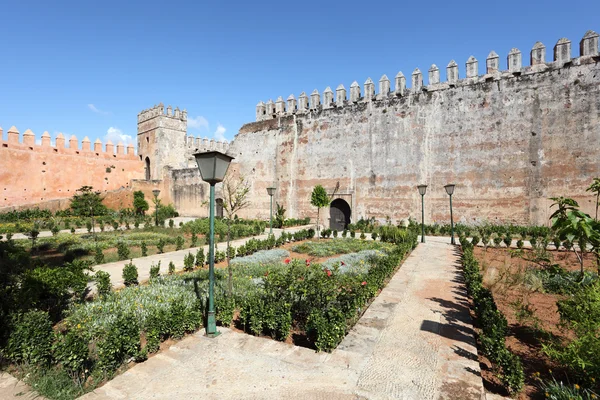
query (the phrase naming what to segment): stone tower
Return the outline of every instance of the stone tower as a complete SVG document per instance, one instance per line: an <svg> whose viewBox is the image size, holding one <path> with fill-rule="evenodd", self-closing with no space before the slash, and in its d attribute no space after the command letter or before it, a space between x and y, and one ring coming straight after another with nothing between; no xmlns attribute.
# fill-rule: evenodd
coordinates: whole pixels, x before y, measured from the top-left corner
<svg viewBox="0 0 600 400"><path fill-rule="evenodd" d="M145 174L146 180L162 180L164 167L179 168L187 168L187 162L185 157L187 122L187 110L180 111L177 107L174 111L169 104L165 113L164 106L161 102L159 105L143 111L138 114L137 134L138 146L138 154L141 160L145 162Z"/></svg>

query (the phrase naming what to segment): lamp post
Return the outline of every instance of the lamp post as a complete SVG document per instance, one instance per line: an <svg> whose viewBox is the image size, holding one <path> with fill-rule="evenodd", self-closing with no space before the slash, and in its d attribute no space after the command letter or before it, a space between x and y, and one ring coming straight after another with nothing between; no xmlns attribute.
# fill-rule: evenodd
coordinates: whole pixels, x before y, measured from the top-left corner
<svg viewBox="0 0 600 400"><path fill-rule="evenodd" d="M160 193L160 190L158 189L153 189L152 192L154 196L155 208L155 226L158 226L158 197Z"/></svg>
<svg viewBox="0 0 600 400"><path fill-rule="evenodd" d="M272 235L273 233L273 226L272 211L273 195L275 194L276 188L277 187L268 187L267 190L267 192L270 197L270 229L269 234Z"/></svg>
<svg viewBox="0 0 600 400"><path fill-rule="evenodd" d="M209 235L209 287L208 310L206 332L206 336L211 337L215 337L219 335L216 328L214 294L214 226L215 184L223 181L230 163L234 158L217 151L210 151L208 152L198 153L194 154L203 181L210 183L209 220L210 224Z"/></svg>
<svg viewBox="0 0 600 400"><path fill-rule="evenodd" d="M448 184L444 186L444 187L450 199L451 229L451 244L455 245L454 230L453 220L452 203L452 196L455 188L455 184Z"/></svg>
<svg viewBox="0 0 600 400"><path fill-rule="evenodd" d="M424 196L426 192L427 185L422 184L417 186L420 196L421 194L422 200L422 226L421 243L425 243L424 226Z"/></svg>

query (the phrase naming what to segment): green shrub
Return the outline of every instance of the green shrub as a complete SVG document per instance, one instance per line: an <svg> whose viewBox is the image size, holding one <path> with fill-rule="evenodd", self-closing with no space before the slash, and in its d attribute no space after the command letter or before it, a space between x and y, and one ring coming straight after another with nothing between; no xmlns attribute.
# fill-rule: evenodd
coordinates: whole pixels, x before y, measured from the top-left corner
<svg viewBox="0 0 600 400"><path fill-rule="evenodd" d="M205 256L203 248L199 248L196 253L195 262L195 266L198 267L202 267L204 264L205 260Z"/></svg>
<svg viewBox="0 0 600 400"><path fill-rule="evenodd" d="M232 259L236 257L236 248L232 246L230 246L227 250L227 257L228 259ZM272 249L272 246L271 247Z"/></svg>
<svg viewBox="0 0 600 400"><path fill-rule="evenodd" d="M365 240L366 238L366 236L364 232L361 232L360 239Z"/></svg>
<svg viewBox="0 0 600 400"><path fill-rule="evenodd" d="M172 219L170 219L168 225L169 223L169 228L173 229L174 227L174 220Z"/></svg>
<svg viewBox="0 0 600 400"><path fill-rule="evenodd" d="M350 236L351 238L355 238L356 234L354 230L351 230L350 232Z"/></svg>
<svg viewBox="0 0 600 400"><path fill-rule="evenodd" d="M217 322L226 327L230 326L233 320L234 315L235 311L235 301L233 297L222 293L222 295L216 297L215 305L216 307L216 314L215 314Z"/></svg>
<svg viewBox="0 0 600 400"><path fill-rule="evenodd" d="M53 225L51 228L51 232L53 236L56 236L60 231L60 227L59 229L58 225Z"/></svg>
<svg viewBox="0 0 600 400"><path fill-rule="evenodd" d="M372 240L376 241L374 240L376 240L378 236L377 232L372 232L371 235Z"/></svg>
<svg viewBox="0 0 600 400"><path fill-rule="evenodd" d="M103 264L105 259L105 257L101 247L97 246L96 247L94 257L95 264Z"/></svg>
<svg viewBox="0 0 600 400"><path fill-rule="evenodd" d="M159 254L165 253L164 252L164 250L165 242L163 238L160 238L157 244L157 249Z"/></svg>
<svg viewBox="0 0 600 400"><path fill-rule="evenodd" d="M78 333L75 328L66 332L56 334L56 339L52 349L52 354L55 361L61 365L71 376L79 378L85 375L86 366L90 367L88 341L86 337Z"/></svg>
<svg viewBox="0 0 600 400"><path fill-rule="evenodd" d="M496 236L493 238L493 242L495 247L499 247L502 242L502 237L498 236Z"/></svg>
<svg viewBox="0 0 600 400"><path fill-rule="evenodd" d="M147 252L147 246L145 241L142 241L141 246L141 253L142 257L146 257L148 255Z"/></svg>
<svg viewBox="0 0 600 400"><path fill-rule="evenodd" d="M170 260L168 267L168 271L169 275L171 275L175 273L175 266L173 262L171 261Z"/></svg>
<svg viewBox="0 0 600 400"><path fill-rule="evenodd" d="M191 239L191 247L197 247L198 245L198 238L196 234L197 233L192 232Z"/></svg>
<svg viewBox="0 0 600 400"><path fill-rule="evenodd" d="M105 296L109 294L112 290L112 286L109 273L104 271L97 271L95 275L96 287L100 296Z"/></svg>
<svg viewBox="0 0 600 400"><path fill-rule="evenodd" d="M516 244L518 248L518 249L522 249L524 245L524 244L523 240L519 239Z"/></svg>
<svg viewBox="0 0 600 400"><path fill-rule="evenodd" d="M347 236L348 231L345 229L342 231L342 238L346 238Z"/></svg>
<svg viewBox="0 0 600 400"><path fill-rule="evenodd" d="M157 265L156 266L153 262L151 265L150 270L150 279L155 279L159 277L160 275L160 269L161 261L159 260Z"/></svg>
<svg viewBox="0 0 600 400"><path fill-rule="evenodd" d="M138 280L138 271L136 266L131 262L124 266L122 276L124 281L124 285L127 286L136 285L139 283Z"/></svg>
<svg viewBox="0 0 600 400"><path fill-rule="evenodd" d="M339 310L332 308L333 309L323 310L314 309L310 314L307 321L307 332L311 340L315 345L318 351L331 351L339 344L346 334L347 322L345 317Z"/></svg>
<svg viewBox="0 0 600 400"><path fill-rule="evenodd" d="M128 246L122 241L118 241L120 242L117 242L117 247L118 259L121 260L125 260L130 258L130 250Z"/></svg>
<svg viewBox="0 0 600 400"><path fill-rule="evenodd" d="M189 272L193 270L194 268L195 257L194 256L192 253L188 252L188 253L184 258L184 271Z"/></svg>
<svg viewBox="0 0 600 400"><path fill-rule="evenodd" d="M98 361L98 367L103 371L109 374L113 372L124 362L130 357L138 354L140 347L140 330L138 322L134 315L118 312L113 315L113 319L109 329L105 331L96 344L96 349Z"/></svg>
<svg viewBox="0 0 600 400"><path fill-rule="evenodd" d="M338 237L338 232L337 230L333 230L333 237L336 238Z"/></svg>
<svg viewBox="0 0 600 400"><path fill-rule="evenodd" d="M176 249L177 251L183 249L184 243L184 238L181 236L177 236L176 241Z"/></svg>
<svg viewBox="0 0 600 400"><path fill-rule="evenodd" d="M6 354L9 359L15 362L32 364L35 365L48 363L50 358L53 338L52 325L48 313L36 310L32 310L24 313L15 314L11 321L11 333L6 346Z"/></svg>

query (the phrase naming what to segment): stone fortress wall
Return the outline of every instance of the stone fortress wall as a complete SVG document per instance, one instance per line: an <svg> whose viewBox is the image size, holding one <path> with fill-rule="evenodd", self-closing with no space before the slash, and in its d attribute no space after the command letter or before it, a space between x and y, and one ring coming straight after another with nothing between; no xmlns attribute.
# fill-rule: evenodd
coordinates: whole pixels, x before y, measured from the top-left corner
<svg viewBox="0 0 600 400"><path fill-rule="evenodd" d="M410 89L402 72L396 74L394 91L386 74L380 80L377 94L373 80L367 79L362 90L357 82L351 83L349 97L343 84L337 87L335 93L328 87L321 96L315 89L308 97L304 92L296 99L293 95L256 105L256 122L244 125L230 146L241 174L249 178L253 187L250 214L268 213L267 185L275 184L278 188L276 200L287 208L289 216L316 216L316 210L308 203L313 185L322 184L330 193L350 204L353 222L360 217L374 217L381 220L388 216L395 220L410 217L420 220L420 197L415 186L421 183L430 185L425 200L426 222L449 221L448 198L443 186L449 182L457 185L453 198L455 219L470 223L480 220L548 224L550 196L574 196L587 211L592 212L594 198L584 191L594 176L600 176L600 61L597 32L588 31L580 42L579 57L572 58L571 42L563 37L554 46L553 61L546 61L546 47L538 41L530 52L530 65L524 66L519 49L512 49L507 56L507 70L501 70L499 55L492 51L486 59L486 73L478 76L478 61L474 56L467 59L465 78L460 77L458 64L452 60L446 68L446 81L441 80L439 67L431 65L425 86L422 71L415 69L410 78Z"/></svg>
<svg viewBox="0 0 600 400"><path fill-rule="evenodd" d="M114 145L109 141L104 146L98 139L93 145L87 137L82 140L81 147L76 136L71 136L68 142L62 134L57 135L54 146L51 145L51 136L47 131L42 134L40 144L36 144L34 133L27 129L22 135L13 125L7 132L6 141L0 127L0 210L7 211L12 209L38 206L54 210L68 207L69 200L78 188L88 185L108 196L107 200L111 206L120 207L119 202L131 196L125 194L131 186L131 180L144 177L143 164L136 155L133 145L125 146L121 143Z"/></svg>

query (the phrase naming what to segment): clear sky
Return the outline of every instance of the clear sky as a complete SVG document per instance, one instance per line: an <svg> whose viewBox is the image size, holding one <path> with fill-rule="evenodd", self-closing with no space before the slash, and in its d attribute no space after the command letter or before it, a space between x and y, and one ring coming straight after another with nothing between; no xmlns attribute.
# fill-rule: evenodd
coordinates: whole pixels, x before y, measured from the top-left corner
<svg viewBox="0 0 600 400"><path fill-rule="evenodd" d="M259 102L318 89L321 94L328 85L334 90L341 82L348 89L355 79L362 85L369 76L376 82L385 72L391 80L400 69L408 77L417 66L425 73L434 62L441 70L441 78L445 81L445 67L452 58L459 64L459 76L465 77L465 60L472 54L479 60L480 73L484 72L486 55L493 49L500 55L501 69L506 69L506 55L513 46L522 50L524 65L529 63L529 50L538 39L547 46L547 60L552 60L552 49L558 38L567 37L572 41L572 56L579 56L579 40L589 28L600 33L600 1L564 1L548 0L476 2L444 1L260 1L56 1L0 0L0 48L3 56L0 65L0 126L6 131L14 124L21 133L30 128L38 140L44 130L54 138L58 132L103 140L135 139L137 113L160 102L187 109L190 122L187 130L190 135L232 139L242 125L255 120L255 106Z"/></svg>

